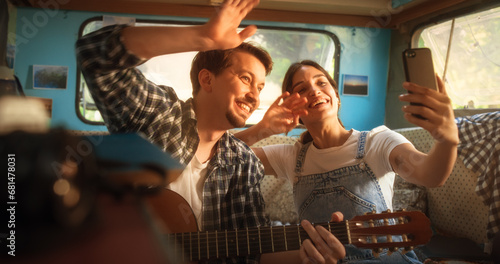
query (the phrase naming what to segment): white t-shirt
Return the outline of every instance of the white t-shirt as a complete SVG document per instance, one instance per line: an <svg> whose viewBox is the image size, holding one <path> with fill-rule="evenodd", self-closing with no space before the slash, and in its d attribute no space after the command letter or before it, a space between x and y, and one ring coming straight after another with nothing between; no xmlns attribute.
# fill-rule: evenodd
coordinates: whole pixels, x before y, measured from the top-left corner
<svg viewBox="0 0 500 264"><path fill-rule="evenodd" d="M205 180L207 176L207 168L208 162L202 163L197 159L195 155L189 164L185 168L180 176L174 181L167 185L167 188L177 193L183 197L188 203L191 207L196 218L199 227L201 227L202 215L202 197L203 187Z"/></svg>
<svg viewBox="0 0 500 264"><path fill-rule="evenodd" d="M389 129L385 126L380 126L368 132L365 150L364 161L371 169L377 178L387 204L388 208L392 210L393 187L395 174L389 161L389 155L394 148L399 145L405 143L411 143L402 135ZM351 135L348 139L342 146L323 149L318 149L312 143L308 148L303 166L303 171L301 175L307 175L328 172L340 168L355 165L359 162L355 158L357 153L358 141L361 132L353 129ZM264 146L263 149L271 165L279 178L287 178L293 183L296 175L295 170L297 154L303 145L298 142L294 145L274 145Z"/></svg>

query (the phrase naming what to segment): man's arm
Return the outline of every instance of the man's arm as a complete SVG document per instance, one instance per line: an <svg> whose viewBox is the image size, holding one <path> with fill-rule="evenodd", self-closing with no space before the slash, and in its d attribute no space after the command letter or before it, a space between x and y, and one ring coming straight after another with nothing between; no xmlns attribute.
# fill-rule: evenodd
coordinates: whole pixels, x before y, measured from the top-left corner
<svg viewBox="0 0 500 264"><path fill-rule="evenodd" d="M147 80L143 74L135 67L144 61L132 54L126 49L121 40L121 33L125 25L116 25L103 28L86 35L79 39L76 44L77 61L96 104L105 121L106 125L111 133L143 133L152 142L171 154L184 165L191 159L197 144L197 137L194 116L194 111L182 111L189 108L186 103L181 102L171 87L159 86ZM191 136L185 137L179 137L182 134Z"/></svg>
<svg viewBox="0 0 500 264"><path fill-rule="evenodd" d="M155 107L145 107L154 100L149 99L154 95L147 92L158 89L149 89L147 80L135 67L145 61L130 53L123 45L120 36L124 25L116 25L103 28L82 37L76 42L76 51L77 61L96 104L100 111L108 127L111 132L123 131L126 128L136 127L137 120L133 117L139 114L144 109Z"/></svg>
<svg viewBox="0 0 500 264"><path fill-rule="evenodd" d="M192 51L204 51L218 49L228 49L236 47L256 32L256 27L252 25L247 27L238 34L237 29L243 19L259 2L259 0L249 0L247 1L225 1L221 6L217 13L204 25L185 27L129 27L124 30L122 34L124 44L132 53L144 59L149 59L156 56L167 54Z"/></svg>
<svg viewBox="0 0 500 264"><path fill-rule="evenodd" d="M76 50L78 63L97 105L111 132L135 132L140 131L152 137L154 141L164 148L170 144L165 133L170 133L169 125L171 120L178 120L187 115L182 113L177 98L173 89L166 87L160 87L148 81L135 67L151 57L166 54L185 51L235 47L255 32L255 26L250 26L239 33L236 30L243 18L260 1L254 0L247 1L226 1L215 16L203 26L185 27L136 27L114 26L104 28L96 32L85 35L77 41Z"/></svg>

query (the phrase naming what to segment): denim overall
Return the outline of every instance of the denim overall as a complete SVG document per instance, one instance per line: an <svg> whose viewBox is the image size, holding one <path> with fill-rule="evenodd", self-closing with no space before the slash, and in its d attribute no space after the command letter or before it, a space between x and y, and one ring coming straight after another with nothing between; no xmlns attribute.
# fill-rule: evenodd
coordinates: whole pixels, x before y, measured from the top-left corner
<svg viewBox="0 0 500 264"><path fill-rule="evenodd" d="M357 153L355 158L359 162L355 165L349 166L322 173L302 176L303 166L307 150L312 142L305 144L298 152L295 170L297 177L297 181L294 185L294 193L295 203L297 207L299 219L306 219L312 222L320 223L330 221L332 213L336 211L342 212L346 221L358 215L362 215L367 212L375 211L379 213L388 209L378 182L375 176L364 160L367 131L361 133L358 143ZM416 255L411 251L405 255L398 252L394 252L389 256L386 249L381 253L378 258L374 257L371 249L359 249L352 245L345 245L346 249L346 257L338 263L420 263L417 259ZM381 238L378 242L382 242Z"/></svg>

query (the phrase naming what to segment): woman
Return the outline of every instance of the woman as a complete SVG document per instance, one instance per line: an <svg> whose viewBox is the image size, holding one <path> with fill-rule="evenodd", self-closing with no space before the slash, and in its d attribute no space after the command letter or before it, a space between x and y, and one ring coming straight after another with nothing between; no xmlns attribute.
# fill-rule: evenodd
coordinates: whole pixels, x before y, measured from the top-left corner
<svg viewBox="0 0 500 264"><path fill-rule="evenodd" d="M307 129L295 145L276 145L253 149L263 163L267 174L289 179L294 185L294 196L299 218L317 222L328 221L332 210L341 212L347 220L355 216L371 211L381 212L392 208L392 188L396 172L407 181L428 187L435 187L443 185L450 174L456 159L457 147L459 140L451 102L446 93L443 82L438 78L439 92L410 83L404 83L403 87L412 93L400 95L400 100L423 105L404 105L403 110L408 121L429 131L435 139L435 143L430 152L426 154L416 150L410 142L401 135L382 126L369 131L346 130L339 118L340 100L335 82L323 68L315 62L306 60L290 66L285 76L282 89L284 93L273 105L260 123L238 134L238 137L251 144L271 134L287 132L295 126L300 119ZM403 255L398 252L390 255L384 252L377 258L373 257L370 250L360 250L352 246L346 246L346 256L343 263L418 263L414 254ZM424 119L418 118L414 115L421 115ZM284 99L283 103L279 104L280 99Z"/></svg>

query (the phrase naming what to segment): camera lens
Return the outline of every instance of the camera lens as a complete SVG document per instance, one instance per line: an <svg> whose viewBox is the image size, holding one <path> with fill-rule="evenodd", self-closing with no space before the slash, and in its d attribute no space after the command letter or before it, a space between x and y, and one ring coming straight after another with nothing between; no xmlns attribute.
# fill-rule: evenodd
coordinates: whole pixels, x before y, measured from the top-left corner
<svg viewBox="0 0 500 264"><path fill-rule="evenodd" d="M411 58L415 57L416 53L413 51L407 51L406 54L407 57Z"/></svg>

